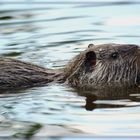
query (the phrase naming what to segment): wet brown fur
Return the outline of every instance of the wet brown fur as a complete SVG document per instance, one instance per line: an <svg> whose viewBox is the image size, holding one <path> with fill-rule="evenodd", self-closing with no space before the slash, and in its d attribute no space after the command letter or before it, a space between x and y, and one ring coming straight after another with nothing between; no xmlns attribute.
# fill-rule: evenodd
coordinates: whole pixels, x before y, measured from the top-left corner
<svg viewBox="0 0 140 140"><path fill-rule="evenodd" d="M75 87L89 89L100 88L114 86L130 86L139 85L140 83L140 51L139 47L135 45L131 45L109 44L105 44L101 45L96 45L91 47L91 46L86 50L82 52L69 62L63 69L57 70L46 69L42 67L32 64L13 59L7 58L0 58L0 90L20 89L21 88L45 85L52 82L60 82L64 83L66 82L72 86ZM95 52L97 58L96 62L96 66L95 66L93 71L91 72L86 72L85 69L85 64L86 54L91 51ZM121 57L117 60L110 60L109 55L115 50L121 53ZM100 54L100 56L102 52L102 58L98 55ZM104 67L99 66L101 65L104 66ZM121 71L123 72L119 72L119 69ZM93 78L88 78L91 76ZM113 77L114 75L116 79ZM118 81L116 80L118 77Z"/></svg>

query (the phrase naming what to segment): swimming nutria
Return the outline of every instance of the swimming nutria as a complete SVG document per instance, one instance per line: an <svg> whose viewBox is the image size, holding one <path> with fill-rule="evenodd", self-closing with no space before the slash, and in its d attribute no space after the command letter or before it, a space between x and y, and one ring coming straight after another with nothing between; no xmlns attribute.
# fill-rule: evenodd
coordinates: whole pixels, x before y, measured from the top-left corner
<svg viewBox="0 0 140 140"><path fill-rule="evenodd" d="M52 82L60 82L64 83L66 82L72 86L83 89L101 89L105 87L128 87L135 86L140 84L140 50L139 46L135 45L123 44L109 44L95 45L89 44L88 49L82 52L78 55L70 62L64 68L57 70L48 69L28 63L22 62L18 60L7 58L0 58L0 90L21 89L19 88L38 86Z"/></svg>

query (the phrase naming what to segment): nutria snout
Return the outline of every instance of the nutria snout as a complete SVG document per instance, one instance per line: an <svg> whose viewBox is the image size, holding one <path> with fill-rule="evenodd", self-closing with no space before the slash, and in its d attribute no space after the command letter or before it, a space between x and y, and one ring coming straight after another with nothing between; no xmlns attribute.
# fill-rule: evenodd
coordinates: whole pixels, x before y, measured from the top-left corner
<svg viewBox="0 0 140 140"><path fill-rule="evenodd" d="M55 82L67 83L73 87L84 89L99 89L115 87L132 87L140 85L140 50L139 46L135 45L123 44L110 44L94 45L90 44L86 50L82 52L69 62L64 68L56 70L45 69L45 68L28 63L22 62L14 59L4 58L0 58L0 90L18 89L26 87L40 86L46 84L50 83Z"/></svg>

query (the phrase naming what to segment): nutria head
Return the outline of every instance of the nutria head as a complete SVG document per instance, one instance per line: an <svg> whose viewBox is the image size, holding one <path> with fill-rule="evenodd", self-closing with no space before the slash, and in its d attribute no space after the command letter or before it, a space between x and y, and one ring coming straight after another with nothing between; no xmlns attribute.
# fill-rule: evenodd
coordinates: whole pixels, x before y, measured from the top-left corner
<svg viewBox="0 0 140 140"><path fill-rule="evenodd" d="M140 82L140 51L139 46L135 45L123 44L104 44L102 45L89 45L88 49L83 52L79 55L74 58L68 65L65 70L68 83L75 87L83 88L88 89L99 89L111 87L129 87L134 86Z"/></svg>

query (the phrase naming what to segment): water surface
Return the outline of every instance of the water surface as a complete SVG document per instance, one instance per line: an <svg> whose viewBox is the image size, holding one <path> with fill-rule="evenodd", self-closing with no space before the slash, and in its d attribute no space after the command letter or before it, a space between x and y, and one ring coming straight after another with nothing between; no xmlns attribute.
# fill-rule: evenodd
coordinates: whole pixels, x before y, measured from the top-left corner
<svg viewBox="0 0 140 140"><path fill-rule="evenodd" d="M58 1L54 2L46 0L42 1L36 0L29 1L23 0L22 1L18 0L13 1L1 0L0 17L0 55L26 61L50 68L58 68L62 67L73 57L81 51L87 48L89 43L99 44L104 43L124 43L139 44L140 34L140 5L139 1L116 1L112 0L106 1L96 1L92 0L88 1ZM23 134L33 126L39 124L42 126L39 132L34 134L38 136L52 136L75 135L102 136L140 136L140 93L133 91L124 94L124 96L117 96L119 93L115 91L110 92L115 97L110 99L110 96L101 99L94 96L85 97L73 89L67 86L54 84L44 87L39 87L0 95L0 136L19 136Z"/></svg>

